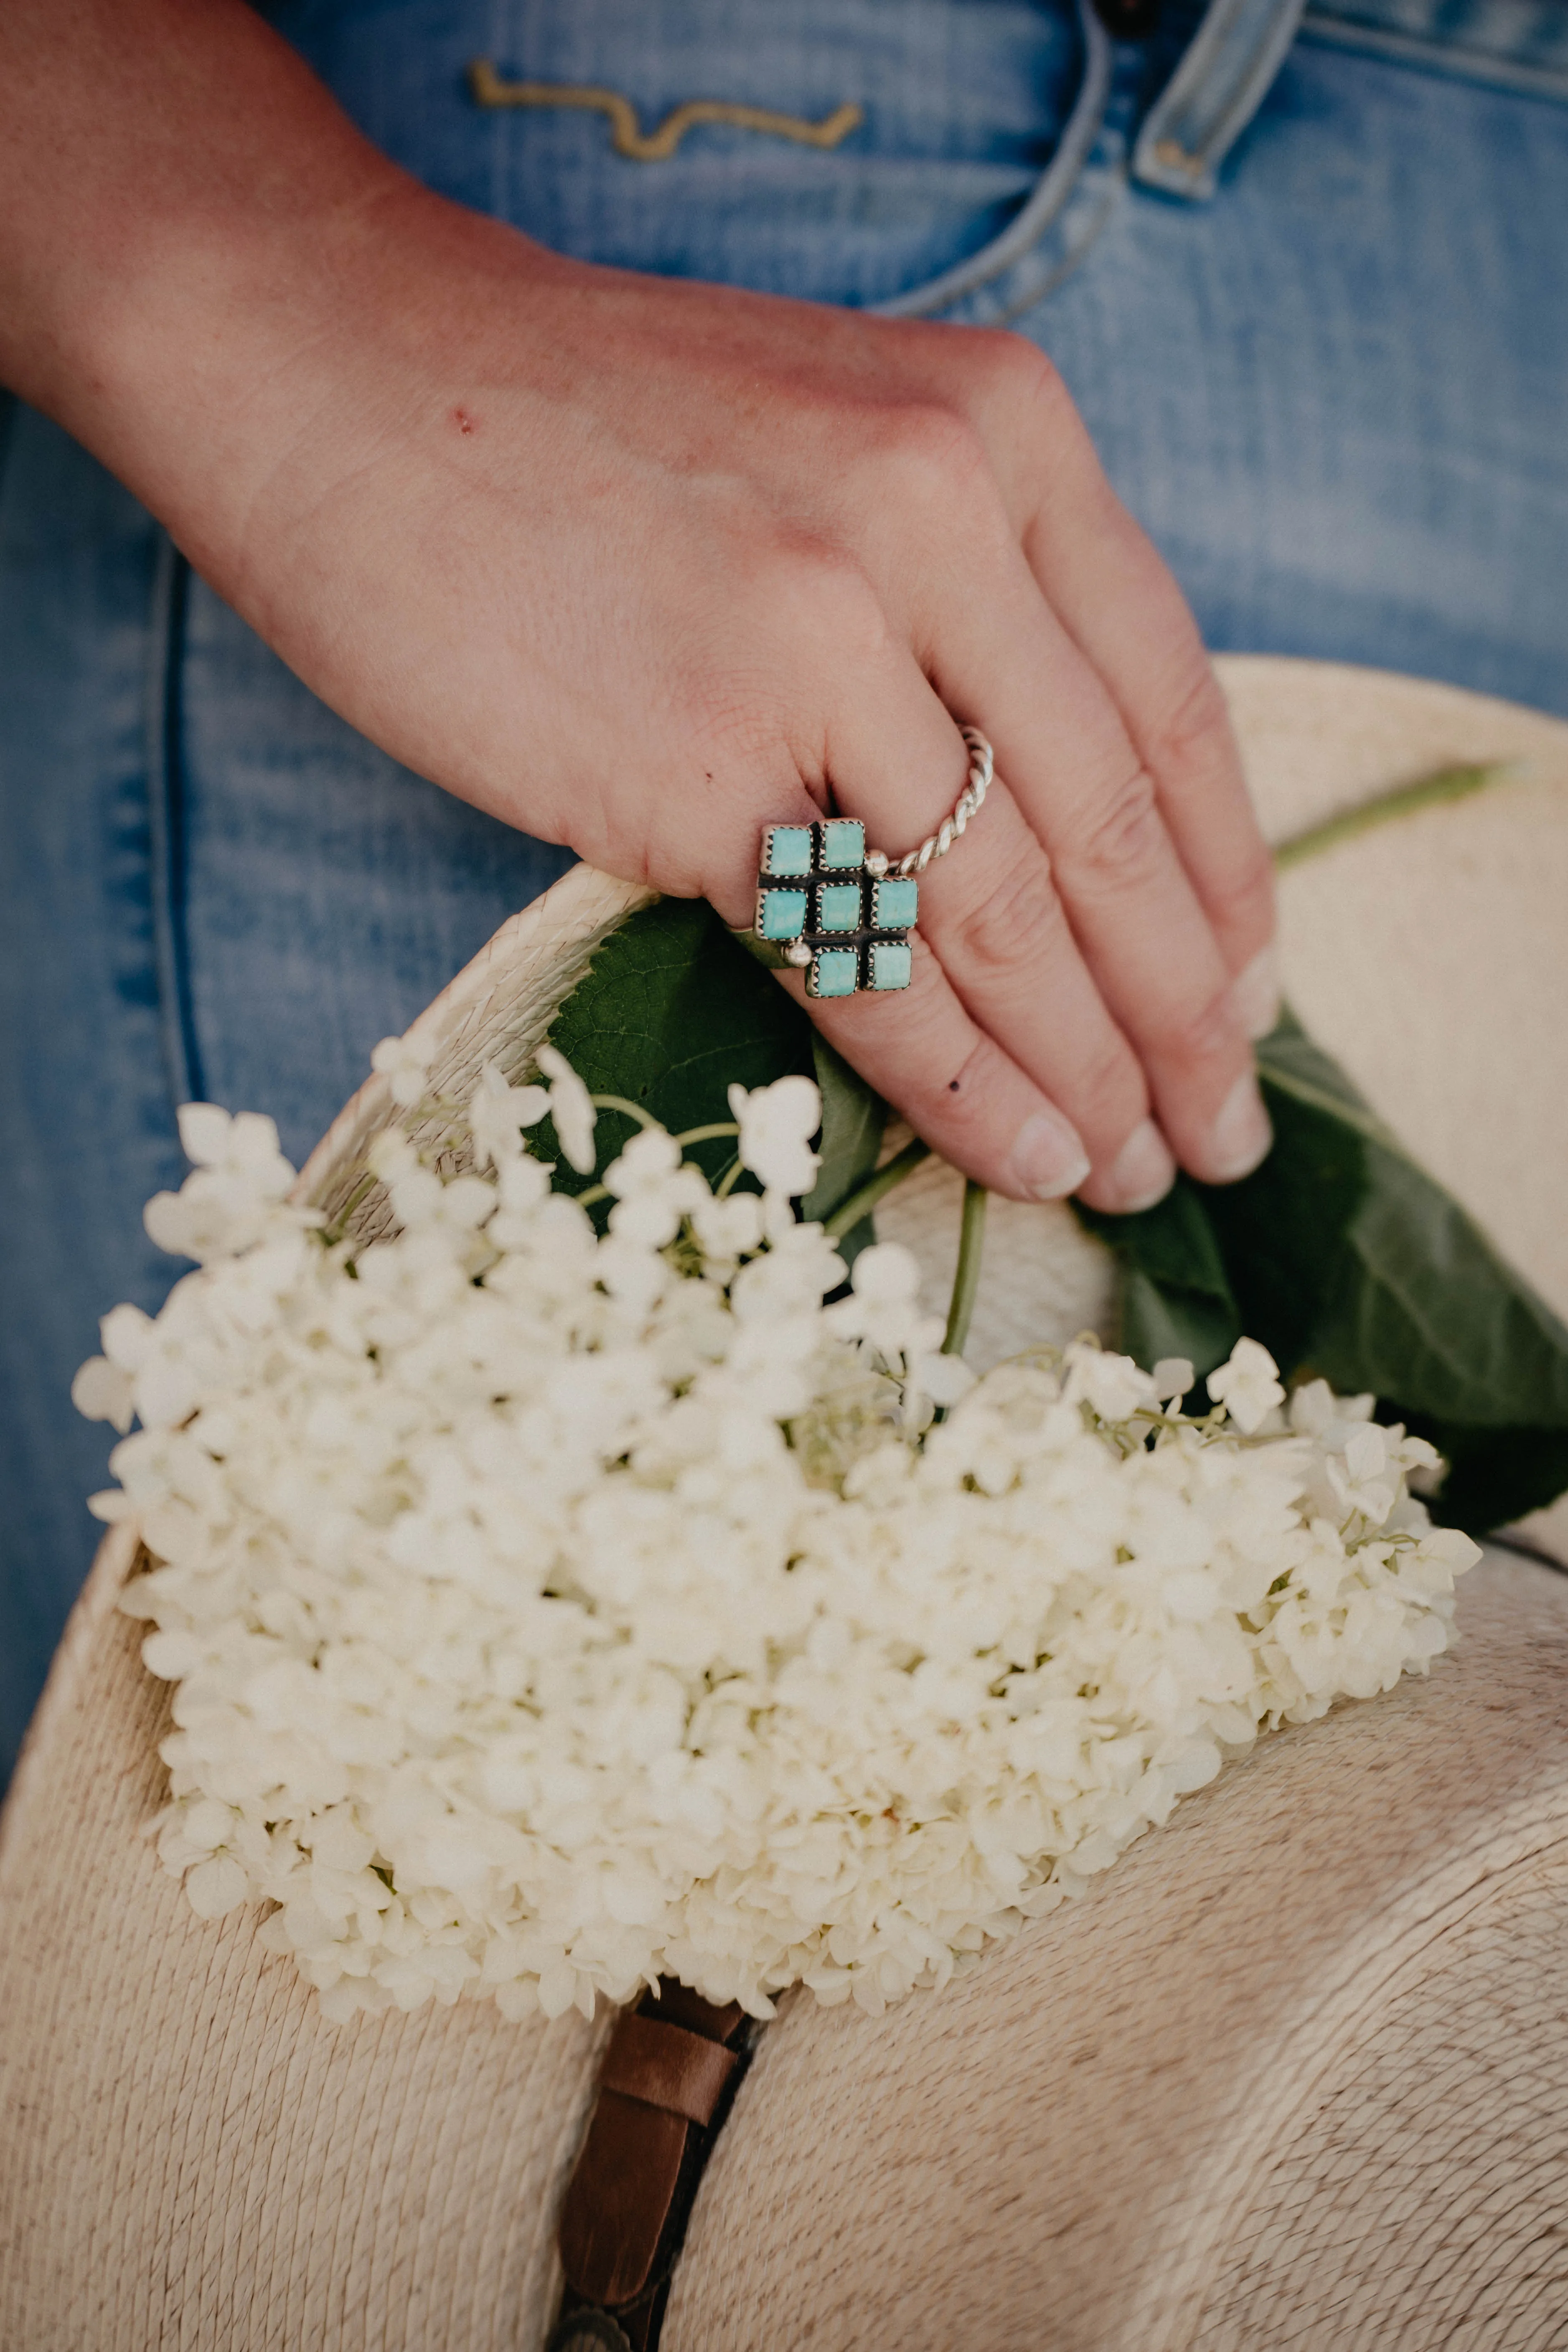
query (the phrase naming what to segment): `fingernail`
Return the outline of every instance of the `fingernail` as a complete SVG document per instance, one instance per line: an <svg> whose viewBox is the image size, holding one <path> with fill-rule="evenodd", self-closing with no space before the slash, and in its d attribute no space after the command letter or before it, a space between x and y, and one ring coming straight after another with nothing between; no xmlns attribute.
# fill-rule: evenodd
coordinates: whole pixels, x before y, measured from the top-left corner
<svg viewBox="0 0 1568 2352"><path fill-rule="evenodd" d="M1232 983L1232 1003L1249 1039L1255 1041L1269 1034L1278 1023L1280 1006L1278 951L1272 943L1259 951Z"/></svg>
<svg viewBox="0 0 1568 2352"><path fill-rule="evenodd" d="M1209 1180L1217 1182L1231 1182L1251 1172L1265 1157L1272 1143L1272 1131L1255 1076L1250 1071L1239 1077L1227 1096L1211 1131Z"/></svg>
<svg viewBox="0 0 1568 2352"><path fill-rule="evenodd" d="M1012 1170L1021 1192L1028 1198L1040 1201L1061 1198L1074 1192L1089 1174L1090 1163L1075 1128L1055 1112L1042 1111L1032 1116L1019 1130L1012 1152Z"/></svg>
<svg viewBox="0 0 1568 2352"><path fill-rule="evenodd" d="M1176 1176L1175 1161L1154 1120L1146 1118L1127 1139L1108 1174L1107 1183L1114 1197L1114 1212L1131 1214L1152 1206L1167 1193Z"/></svg>

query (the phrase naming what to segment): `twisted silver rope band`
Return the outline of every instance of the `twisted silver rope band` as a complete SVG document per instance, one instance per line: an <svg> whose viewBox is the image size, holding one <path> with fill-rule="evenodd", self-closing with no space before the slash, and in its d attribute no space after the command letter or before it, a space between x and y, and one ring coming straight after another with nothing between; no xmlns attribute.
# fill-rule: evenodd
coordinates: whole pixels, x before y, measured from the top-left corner
<svg viewBox="0 0 1568 2352"><path fill-rule="evenodd" d="M896 863L881 851L868 852L865 861L867 871L879 879L891 873L904 878L922 872L932 860L944 856L983 805L994 774L994 750L981 730L966 725L960 730L971 754L968 780L952 810L936 831Z"/></svg>

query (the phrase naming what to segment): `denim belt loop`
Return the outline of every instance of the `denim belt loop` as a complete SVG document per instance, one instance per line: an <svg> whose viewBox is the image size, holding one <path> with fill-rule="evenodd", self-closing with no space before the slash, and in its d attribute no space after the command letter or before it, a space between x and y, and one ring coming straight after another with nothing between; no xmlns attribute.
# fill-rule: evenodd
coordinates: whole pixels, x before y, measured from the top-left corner
<svg viewBox="0 0 1568 2352"><path fill-rule="evenodd" d="M1214 197L1219 163L1253 117L1271 86L1296 34L1306 0L1211 0L1198 29L1171 80L1145 119L1134 149L1131 174L1138 183L1194 203Z"/></svg>

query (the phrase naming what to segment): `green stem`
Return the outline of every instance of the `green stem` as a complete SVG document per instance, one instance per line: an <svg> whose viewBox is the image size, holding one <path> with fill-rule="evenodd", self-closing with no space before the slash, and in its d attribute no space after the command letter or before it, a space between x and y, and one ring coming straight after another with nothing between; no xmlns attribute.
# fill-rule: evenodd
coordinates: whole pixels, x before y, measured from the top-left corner
<svg viewBox="0 0 1568 2352"><path fill-rule="evenodd" d="M644 1129L657 1129L661 1123L641 1106L625 1097L612 1094L594 1094L589 1098L596 1110L610 1110L621 1113L632 1118Z"/></svg>
<svg viewBox="0 0 1568 2352"><path fill-rule="evenodd" d="M1394 789L1309 827L1279 845L1273 853L1276 869L1282 872L1384 824L1427 809L1464 800L1518 772L1518 762L1505 761L1477 765L1459 765Z"/></svg>
<svg viewBox="0 0 1568 2352"><path fill-rule="evenodd" d="M702 1125L677 1135L673 1139L679 1147L684 1148L694 1144L722 1138L739 1138L740 1127L733 1121L725 1121Z"/></svg>
<svg viewBox="0 0 1568 2352"><path fill-rule="evenodd" d="M931 1154L931 1147L917 1137L854 1191L823 1224L827 1237L837 1240L847 1234Z"/></svg>
<svg viewBox="0 0 1568 2352"><path fill-rule="evenodd" d="M981 1272L988 1192L980 1183L965 1179L959 1250L942 1352L961 1355L967 1339Z"/></svg>
<svg viewBox="0 0 1568 2352"><path fill-rule="evenodd" d="M334 1246L342 1238L353 1212L372 1192L377 1181L373 1172L366 1172L348 1195L332 1223L321 1232L321 1240L325 1246Z"/></svg>

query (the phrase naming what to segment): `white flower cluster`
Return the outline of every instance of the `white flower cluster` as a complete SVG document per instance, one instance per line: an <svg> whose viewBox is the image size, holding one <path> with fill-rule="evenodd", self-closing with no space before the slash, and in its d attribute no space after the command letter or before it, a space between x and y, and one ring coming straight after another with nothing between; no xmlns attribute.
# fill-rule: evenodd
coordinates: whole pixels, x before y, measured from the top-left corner
<svg viewBox="0 0 1568 2352"><path fill-rule="evenodd" d="M795 1222L788 1199L813 1181L816 1091L800 1078L734 1100L742 1156L765 1190L717 1196L662 1129L637 1133L607 1173L608 1234L521 1147L545 1100L489 1072L468 1111L481 1169L444 1181L397 1135L374 1147L401 1232L359 1251L292 1205L270 1123L197 1108L183 1122L196 1173L149 1213L161 1241L202 1258L154 1320L121 1307L77 1387L83 1409L127 1426L100 1516L133 1517L155 1562L122 1602L151 1623L146 1665L177 1685L159 1851L203 1916L265 1899L264 1939L296 1957L330 2014L491 1993L509 2016L626 1999L665 1972L762 2016L792 1983L872 2010L949 1975L1089 1879L1263 1729L1387 1687L1446 1647L1454 1576L1479 1555L1464 1536L1433 1528L1405 1479L1432 1451L1316 1382L1288 1407L1266 1351L1245 1340L1210 1384L1215 1410L1184 1418L1191 1365L1163 1363L1152 1376L1089 1343L969 1379L920 1310L914 1261L890 1245L865 1250L843 1297L844 1265L820 1226ZM594 1106L563 1064L549 1103L564 1149L591 1160Z"/></svg>

